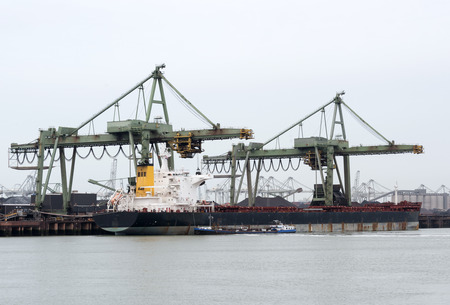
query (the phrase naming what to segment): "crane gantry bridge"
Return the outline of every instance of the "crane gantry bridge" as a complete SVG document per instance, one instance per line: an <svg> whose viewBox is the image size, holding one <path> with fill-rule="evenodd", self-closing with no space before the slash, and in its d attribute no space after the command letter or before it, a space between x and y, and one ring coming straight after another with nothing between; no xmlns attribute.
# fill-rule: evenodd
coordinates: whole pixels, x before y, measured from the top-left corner
<svg viewBox="0 0 450 305"><path fill-rule="evenodd" d="M265 161L269 162L269 167L273 165L273 160L279 159L281 164L281 159L289 159L287 167L292 167L296 170L293 159L298 159L320 174L320 182L314 186L313 205L324 205L329 206L335 204L351 206L350 156L365 155L410 153L421 154L424 148L420 145L397 145L392 141L388 140L365 121L344 102L342 98L345 92L337 93L332 100L315 111L263 143L251 143L247 146L242 143L233 146L231 151L223 155L217 156L203 156L203 162L212 172L229 164L231 174L230 189L230 204L236 204L246 175L249 205L254 205L258 187L260 173L264 168ZM325 108L334 104L333 115L328 138L322 137L298 138L294 139L294 147L287 149L264 149L266 145L277 139L282 135L297 126L302 126L303 122L319 112L325 112ZM342 108L347 108L362 124L387 143L383 145L373 146L360 146L350 147L347 139ZM335 136L336 127L341 128L342 138ZM337 157L342 157L343 169L338 166ZM256 169L256 178L252 184L252 173ZM335 173L339 184L334 183ZM244 162L241 170L239 160ZM240 176L239 186L237 180Z"/></svg>
<svg viewBox="0 0 450 305"><path fill-rule="evenodd" d="M238 138L243 139L251 139L253 133L251 129L239 128L240 129L221 128L219 124L215 124L183 96L167 79L160 70L166 68L164 64L159 66L146 78L76 128L67 127L51 128L44 130L40 130L39 138L34 142L26 144L11 144L9 151L9 166L14 169L37 170L36 185L36 208L40 208L44 200L55 163L59 161L64 209L68 210L72 191L75 168L75 162L78 155L77 150L82 147L88 147L92 153L92 147L104 147L103 154L108 146L120 146L119 151L121 151L123 145L130 145L132 154L130 157L133 161L135 172L138 164L148 164L152 158L152 152L159 156L158 143L164 143L173 150L169 166L172 170L174 166L173 151L178 152L181 158L192 158L195 154L203 151L201 146L203 141ZM148 101L145 111L145 117L141 119L134 119L122 121L111 121L107 123L107 132L103 134L80 135L79 131L107 110L118 106L120 101L132 93L139 90L139 97L145 97L143 84L152 79L151 91L147 102L144 99L144 106ZM210 125L210 129L192 130L181 130L175 131L169 122L169 118L163 84L168 86L177 96L192 112ZM153 105L161 105L165 117L154 122L150 122ZM72 149L70 158L66 157L68 149ZM68 173L66 162L70 162L70 172ZM36 160L38 166L28 166ZM51 159L45 164L48 155ZM45 181L43 174L47 170ZM155 95L159 90L159 97Z"/></svg>

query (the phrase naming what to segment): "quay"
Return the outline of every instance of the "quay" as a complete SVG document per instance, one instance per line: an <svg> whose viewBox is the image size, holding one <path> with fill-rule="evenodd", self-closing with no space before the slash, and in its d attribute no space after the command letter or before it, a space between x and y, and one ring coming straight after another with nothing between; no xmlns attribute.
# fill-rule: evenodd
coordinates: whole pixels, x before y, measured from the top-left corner
<svg viewBox="0 0 450 305"><path fill-rule="evenodd" d="M450 215L420 215L419 218L419 228L450 228Z"/></svg>
<svg viewBox="0 0 450 305"><path fill-rule="evenodd" d="M58 216L54 217L44 217L40 219L19 219L21 220L5 219L0 222L0 236L38 236L61 235L99 235L114 234L109 232L105 231L98 227L90 216L64 216L66 217ZM450 228L450 216L434 215L419 215L419 228Z"/></svg>
<svg viewBox="0 0 450 305"><path fill-rule="evenodd" d="M97 226L91 217L46 217L41 219L3 220L5 221L0 221L0 236L36 236L59 235L97 235L110 234Z"/></svg>

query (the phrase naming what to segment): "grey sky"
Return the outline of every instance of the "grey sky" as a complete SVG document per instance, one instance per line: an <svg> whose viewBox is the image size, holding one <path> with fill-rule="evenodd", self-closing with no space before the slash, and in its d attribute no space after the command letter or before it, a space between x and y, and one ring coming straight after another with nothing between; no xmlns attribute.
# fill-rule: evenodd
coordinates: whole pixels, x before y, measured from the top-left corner
<svg viewBox="0 0 450 305"><path fill-rule="evenodd" d="M346 90L344 101L386 137L399 143L425 145L425 155L401 155L352 158L352 175L360 169L362 182L373 179L391 189L397 181L400 188L414 188L422 184L436 190L443 184L450 185L448 155L450 144L448 132L450 67L450 4L445 1L87 1L5 1L0 2L0 36L2 40L0 55L0 82L2 115L0 184L9 187L24 180L28 173L7 168L8 148L12 142L25 143L37 138L39 129L62 126L76 127L153 71L155 64L166 63L165 75L185 96L214 121L226 127L248 127L255 131L256 141L263 142L332 99L337 91ZM101 164L91 160L86 167L80 162L75 187L81 191L98 189L86 183L87 179L108 179L111 160L106 160ZM169 112L175 128L204 128L208 127L189 115L173 97L169 104ZM384 144L358 125L348 122L349 145ZM231 142L221 143L213 142L205 145L205 154L214 155L231 149ZM135 105L135 101L121 105L122 119L132 118ZM304 168L295 178L305 184L312 185L310 169ZM294 131L281 141L282 147L291 147L298 131ZM106 126L100 122L95 124L97 133L105 131ZM197 160L191 160L194 164L178 162L193 171ZM117 175L127 175L126 164ZM346 122L354 119L347 115Z"/></svg>

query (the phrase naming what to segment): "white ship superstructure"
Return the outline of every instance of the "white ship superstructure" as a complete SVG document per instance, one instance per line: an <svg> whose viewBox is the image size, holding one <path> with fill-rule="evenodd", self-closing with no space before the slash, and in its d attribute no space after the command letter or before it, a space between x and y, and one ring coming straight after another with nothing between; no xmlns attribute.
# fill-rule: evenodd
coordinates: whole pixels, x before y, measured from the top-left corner
<svg viewBox="0 0 450 305"><path fill-rule="evenodd" d="M130 211L153 212L178 212L195 211L200 207L214 207L204 202L200 202L198 196L198 187L208 180L214 177L211 175L204 175L198 174L190 176L188 171L171 171L168 167L168 162L169 154L165 153L161 155L161 170L153 172L153 165L140 165L138 169L136 187L131 186L128 192L121 190L117 190L108 202L108 211Z"/></svg>

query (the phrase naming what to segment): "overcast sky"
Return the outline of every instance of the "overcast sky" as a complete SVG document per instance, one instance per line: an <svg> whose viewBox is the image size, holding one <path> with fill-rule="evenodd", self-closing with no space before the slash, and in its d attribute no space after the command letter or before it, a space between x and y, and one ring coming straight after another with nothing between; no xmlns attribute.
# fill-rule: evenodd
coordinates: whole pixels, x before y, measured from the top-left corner
<svg viewBox="0 0 450 305"><path fill-rule="evenodd" d="M331 100L338 91L346 90L344 101L371 125L387 138L399 144L422 144L426 150L424 155L396 155L356 157L351 159L352 182L358 169L361 173L361 183L372 179L391 189L397 182L400 189L413 189L423 184L436 191L442 184L450 186L449 140L450 52L450 3L446 1L229 1L48 1L15 1L5 0L0 2L0 82L2 113L1 120L0 185L11 187L22 182L31 172L18 171L8 168L8 149L11 143L26 143L38 138L39 129L62 126L76 127L152 72L157 64L166 63L165 75L191 102L211 119L225 127L250 128L256 133L254 141L263 142ZM109 178L110 158L102 162L91 160L78 163L74 188L83 191L98 190L86 182L89 178L100 180ZM187 112L170 94L166 93L171 120L175 128L208 128ZM351 123L353 117L346 115L349 145L375 145L384 143L357 124ZM205 143L205 154L216 155L228 151L235 141ZM133 118L137 98L121 105L121 119ZM312 186L310 169L303 167L298 173L288 174L303 183ZM292 147L299 130L294 130L279 142L282 147ZM106 132L105 122L113 119L110 115L95 124L96 132ZM118 176L126 176L129 171L127 162L118 168ZM194 157L193 165L187 162L176 163L194 171L198 160ZM304 128L315 132L319 126L305 124ZM52 175L52 182L58 182L57 175Z"/></svg>

